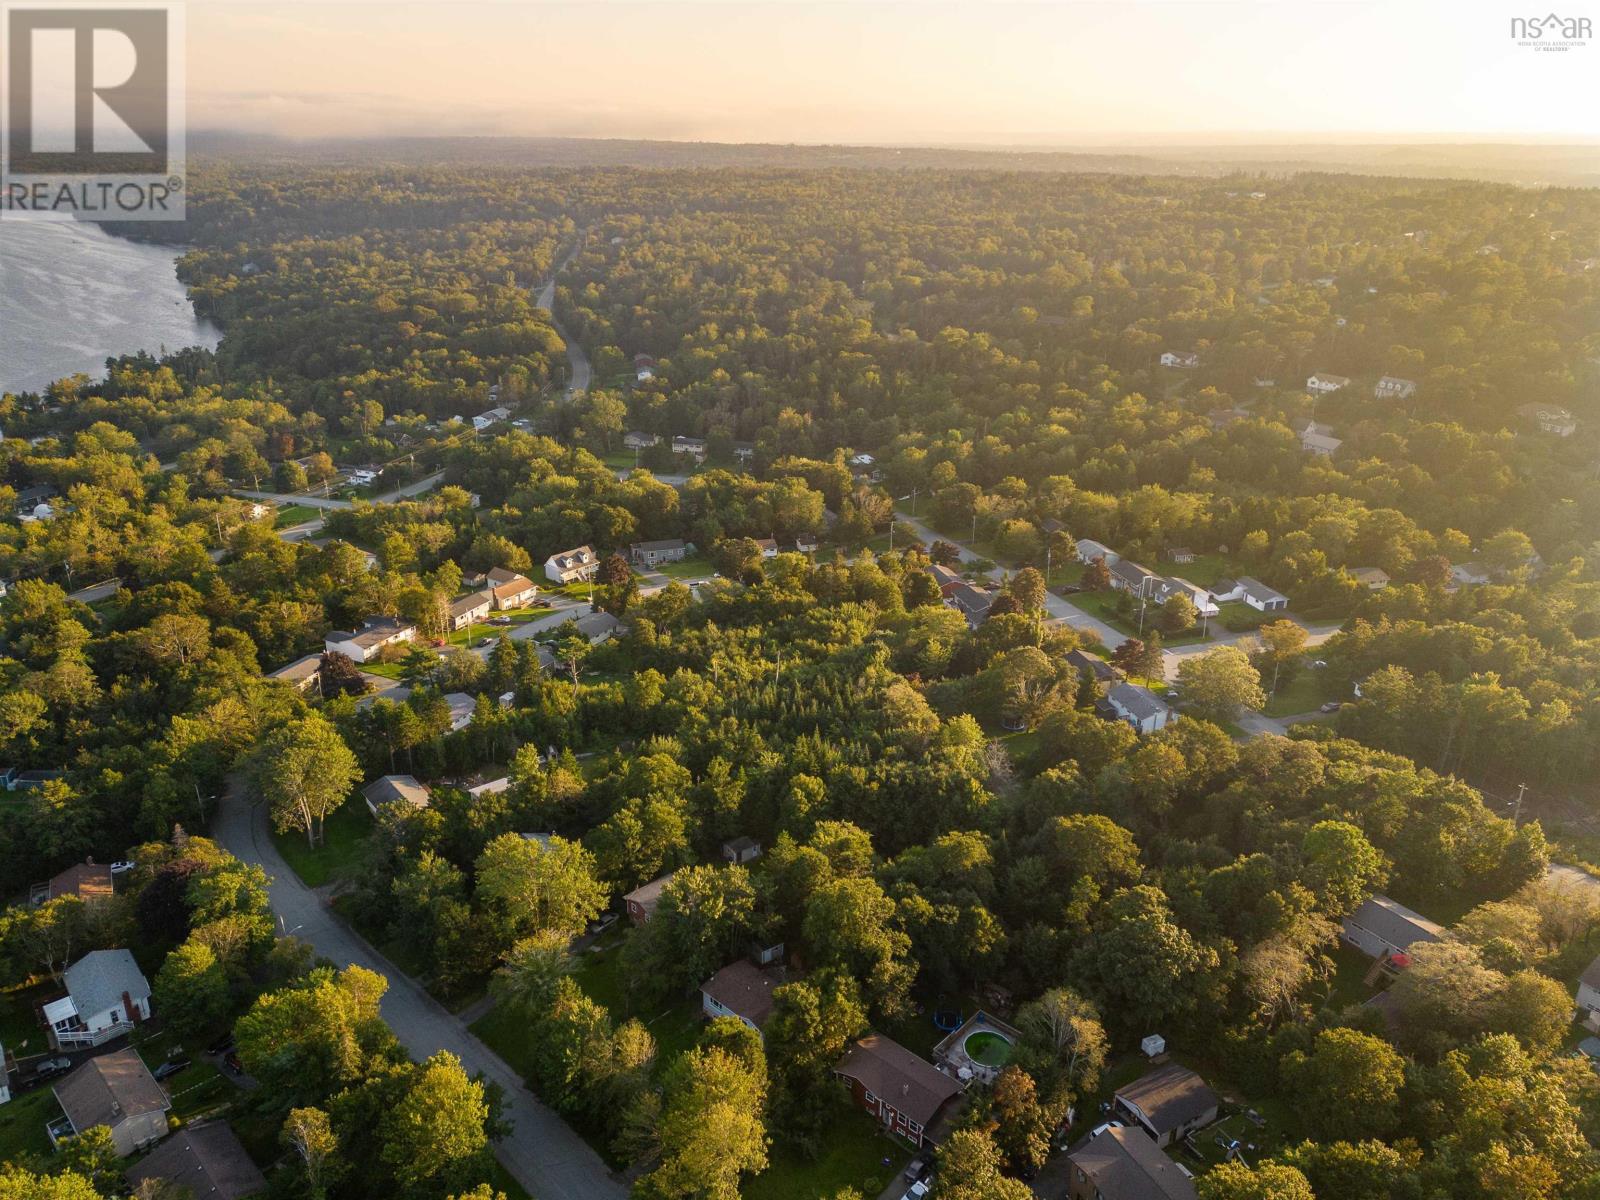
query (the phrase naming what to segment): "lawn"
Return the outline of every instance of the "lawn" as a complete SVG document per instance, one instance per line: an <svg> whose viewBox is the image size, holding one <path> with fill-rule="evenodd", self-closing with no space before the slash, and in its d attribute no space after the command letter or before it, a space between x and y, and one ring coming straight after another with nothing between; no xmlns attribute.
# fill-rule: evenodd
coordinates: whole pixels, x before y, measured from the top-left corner
<svg viewBox="0 0 1600 1200"><path fill-rule="evenodd" d="M1286 681L1280 681L1277 692L1269 699L1264 711L1268 716L1277 717L1295 715L1314 711L1329 697L1325 685L1327 675L1325 671L1313 670L1303 666ZM1263 686L1271 686L1270 672L1263 679Z"/></svg>
<svg viewBox="0 0 1600 1200"><path fill-rule="evenodd" d="M360 665L360 668L363 672L398 681L402 679L403 673L401 663L397 661L393 662L383 662L374 660Z"/></svg>
<svg viewBox="0 0 1600 1200"><path fill-rule="evenodd" d="M510 632L511 626L492 624L486 621L475 621L468 627L452 632L446 640L451 645L461 647L475 645L484 638L497 639L501 634ZM526 623L551 615L556 609L545 606L535 606L523 609L500 612L495 616L506 618L514 625Z"/></svg>
<svg viewBox="0 0 1600 1200"><path fill-rule="evenodd" d="M62 1116L62 1111L48 1084L21 1095L14 1094L10 1103L0 1107L0 1162L15 1163L24 1162L32 1155L50 1156L51 1148L45 1124Z"/></svg>
<svg viewBox="0 0 1600 1200"><path fill-rule="evenodd" d="M829 1200L848 1186L869 1200L878 1195L910 1157L909 1149L887 1136L873 1119L850 1103L841 1087L837 1110L820 1140L822 1149L815 1160L781 1149L773 1150L767 1171L745 1182L741 1189L742 1200ZM883 1166L885 1156L891 1165Z"/></svg>
<svg viewBox="0 0 1600 1200"><path fill-rule="evenodd" d="M45 1053L49 1048L46 1032L39 1020L36 1011L37 1006L62 994L65 988L46 977L39 981L10 987L0 993L0 1045L13 1056L19 1059Z"/></svg>
<svg viewBox="0 0 1600 1200"><path fill-rule="evenodd" d="M280 507L277 511L274 521L274 529L281 529L305 523L318 517L322 510L306 505L290 504Z"/></svg>
<svg viewBox="0 0 1600 1200"><path fill-rule="evenodd" d="M697 579L709 577L715 573L715 566L704 555L694 555L677 562L664 562L648 569L672 579L685 580Z"/></svg>
<svg viewBox="0 0 1600 1200"><path fill-rule="evenodd" d="M1079 592L1066 597L1069 603L1101 620L1130 637L1147 636L1158 629L1159 607L1152 604L1147 607L1144 636L1138 632L1137 609L1133 620L1129 621L1118 613L1116 603L1117 592ZM1196 629L1191 632L1172 636L1161 631L1162 645L1167 647L1210 641Z"/></svg>
<svg viewBox="0 0 1600 1200"><path fill-rule="evenodd" d="M1373 989L1365 984L1364 980L1373 963L1365 954L1341 941L1332 954L1335 967L1334 975L1329 981L1327 994L1323 1002L1323 1007L1337 1011L1349 1006L1365 1002L1373 993Z"/></svg>
<svg viewBox="0 0 1600 1200"><path fill-rule="evenodd" d="M303 882L313 888L353 876L366 855L372 820L364 801L357 795L353 795L326 819L323 844L314 849L310 848L303 833L273 834L276 847Z"/></svg>

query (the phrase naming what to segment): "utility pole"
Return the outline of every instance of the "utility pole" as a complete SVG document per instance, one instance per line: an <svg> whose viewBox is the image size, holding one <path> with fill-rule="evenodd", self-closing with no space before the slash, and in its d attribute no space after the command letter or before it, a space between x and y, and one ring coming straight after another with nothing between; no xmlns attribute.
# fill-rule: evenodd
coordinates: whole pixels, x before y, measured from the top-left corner
<svg viewBox="0 0 1600 1200"><path fill-rule="evenodd" d="M1513 814L1513 822L1514 828L1519 824L1525 794L1527 789L1526 783L1520 783L1518 786L1518 793L1515 802L1515 806Z"/></svg>

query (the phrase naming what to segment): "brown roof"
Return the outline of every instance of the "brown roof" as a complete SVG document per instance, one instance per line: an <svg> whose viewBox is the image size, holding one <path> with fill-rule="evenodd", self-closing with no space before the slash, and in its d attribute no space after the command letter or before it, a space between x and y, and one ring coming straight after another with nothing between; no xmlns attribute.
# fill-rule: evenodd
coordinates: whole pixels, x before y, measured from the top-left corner
<svg viewBox="0 0 1600 1200"><path fill-rule="evenodd" d="M718 972L702 985L701 991L723 1007L758 1027L762 1026L773 1008L773 989L784 981L777 972L765 970L746 960L739 960Z"/></svg>
<svg viewBox="0 0 1600 1200"><path fill-rule="evenodd" d="M54 899L64 896L76 896L87 902L111 898L114 890L113 877L110 866L89 861L69 867L51 879L48 886L48 899Z"/></svg>
<svg viewBox="0 0 1600 1200"><path fill-rule="evenodd" d="M97 1125L117 1126L126 1118L170 1109L169 1100L134 1048L126 1048L85 1061L52 1089L75 1130L80 1132Z"/></svg>
<svg viewBox="0 0 1600 1200"><path fill-rule="evenodd" d="M933 1123L942 1107L961 1090L957 1081L937 1070L934 1066L883 1035L873 1032L863 1037L850 1048L835 1066L835 1073L854 1080L909 1119L926 1128Z"/></svg>
<svg viewBox="0 0 1600 1200"><path fill-rule="evenodd" d="M1139 1128L1113 1127L1094 1137L1069 1155L1070 1161L1094 1182L1097 1192L1107 1200L1195 1200L1196 1190L1190 1178Z"/></svg>
<svg viewBox="0 0 1600 1200"><path fill-rule="evenodd" d="M227 1123L217 1122L185 1129L160 1144L147 1156L124 1172L131 1184L137 1185L147 1179L163 1179L188 1188L196 1200L236 1200L259 1193L266 1188L266 1181Z"/></svg>
<svg viewBox="0 0 1600 1200"><path fill-rule="evenodd" d="M675 872L671 872L657 878L624 895L624 902L636 903L647 911L653 910L658 902L665 887Z"/></svg>
<svg viewBox="0 0 1600 1200"><path fill-rule="evenodd" d="M519 596L537 587L531 580L519 574L503 572L498 573L508 576L500 582L494 582L498 570L490 572L490 578L493 585L490 590L497 600Z"/></svg>
<svg viewBox="0 0 1600 1200"><path fill-rule="evenodd" d="M1177 1064L1168 1064L1117 1090L1115 1099L1138 1108L1153 1128L1162 1133L1175 1130L1218 1106L1220 1100L1198 1074Z"/></svg>

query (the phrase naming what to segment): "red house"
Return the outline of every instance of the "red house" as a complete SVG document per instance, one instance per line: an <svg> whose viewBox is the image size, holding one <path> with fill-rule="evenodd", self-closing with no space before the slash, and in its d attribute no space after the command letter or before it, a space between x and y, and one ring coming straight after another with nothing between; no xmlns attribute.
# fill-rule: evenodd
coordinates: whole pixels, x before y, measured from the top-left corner
<svg viewBox="0 0 1600 1200"><path fill-rule="evenodd" d="M835 1075L847 1081L857 1104L881 1122L889 1132L901 1135L919 1149L941 1141L946 1116L950 1115L962 1090L958 1082L894 1041L872 1031L855 1043L834 1067Z"/></svg>

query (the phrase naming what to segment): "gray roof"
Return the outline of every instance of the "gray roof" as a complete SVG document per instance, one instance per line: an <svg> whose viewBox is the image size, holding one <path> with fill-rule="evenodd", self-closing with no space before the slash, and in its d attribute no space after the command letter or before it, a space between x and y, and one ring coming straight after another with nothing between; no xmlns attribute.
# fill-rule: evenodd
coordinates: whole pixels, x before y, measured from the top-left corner
<svg viewBox="0 0 1600 1200"><path fill-rule="evenodd" d="M1345 920L1371 932L1388 944L1405 950L1417 941L1439 941L1445 932L1443 927L1386 896L1376 895L1367 900Z"/></svg>
<svg viewBox="0 0 1600 1200"><path fill-rule="evenodd" d="M673 538L633 543L630 547L630 551L642 553L668 551L686 548L686 542L680 538Z"/></svg>
<svg viewBox="0 0 1600 1200"><path fill-rule="evenodd" d="M714 1001L758 1028L763 1025L770 1014L774 1003L773 993L775 988L785 982L781 971L764 969L746 960L738 960L719 971L703 984L700 990Z"/></svg>
<svg viewBox="0 0 1600 1200"><path fill-rule="evenodd" d="M1159 579L1155 573L1137 563L1125 558L1119 558L1116 562L1109 565L1109 572L1113 577L1121 579L1135 589L1146 586L1145 581Z"/></svg>
<svg viewBox="0 0 1600 1200"><path fill-rule="evenodd" d="M1072 1152L1069 1160L1093 1181L1098 1193L1107 1200L1195 1200L1196 1190L1190 1178L1140 1128L1116 1127L1106 1130Z"/></svg>
<svg viewBox="0 0 1600 1200"><path fill-rule="evenodd" d="M1066 653L1065 659L1071 666L1080 671L1085 668L1089 669L1097 680L1112 680L1117 678L1117 671L1105 660L1089 654L1079 648Z"/></svg>
<svg viewBox="0 0 1600 1200"><path fill-rule="evenodd" d="M1122 682L1114 685L1107 694L1107 700L1132 716L1141 720L1159 715L1167 709L1166 704L1148 689L1138 685Z"/></svg>
<svg viewBox="0 0 1600 1200"><path fill-rule="evenodd" d="M309 679L320 671L322 655L318 653L304 656L270 673L267 678L295 682Z"/></svg>
<svg viewBox="0 0 1600 1200"><path fill-rule="evenodd" d="M995 595L965 582L961 582L952 587L949 599L963 611L971 615L987 613L994 603Z"/></svg>
<svg viewBox="0 0 1600 1200"><path fill-rule="evenodd" d="M430 791L411 775L385 775L362 789L363 797L374 807L398 801L404 801L417 809L428 806Z"/></svg>
<svg viewBox="0 0 1600 1200"><path fill-rule="evenodd" d="M170 1109L170 1100L132 1046L85 1061L52 1089L75 1131L81 1132L100 1124L114 1127L129 1118Z"/></svg>
<svg viewBox="0 0 1600 1200"><path fill-rule="evenodd" d="M64 975L64 983L81 1017L87 1017L99 1014L121 1004L124 992L136 1001L150 998L151 988L128 949L91 951L67 969Z"/></svg>
<svg viewBox="0 0 1600 1200"><path fill-rule="evenodd" d="M1286 596L1255 578L1247 576L1241 576L1237 581L1238 585L1246 593L1263 602L1276 600L1289 601Z"/></svg>
<svg viewBox="0 0 1600 1200"><path fill-rule="evenodd" d="M1136 1107L1157 1132L1164 1133L1177 1129L1201 1117L1219 1106L1219 1098L1196 1072L1174 1063L1160 1068L1117 1090L1115 1094L1118 1100Z"/></svg>
<svg viewBox="0 0 1600 1200"><path fill-rule="evenodd" d="M611 613L602 611L587 614L574 621L578 629L583 635L591 640L614 633L621 628L623 623Z"/></svg>
<svg viewBox="0 0 1600 1200"><path fill-rule="evenodd" d="M187 1127L161 1143L146 1157L127 1169L125 1173L130 1183L136 1186L145 1179L162 1179L188 1188L195 1200L241 1200L264 1190L267 1182L229 1126L224 1121Z"/></svg>
<svg viewBox="0 0 1600 1200"><path fill-rule="evenodd" d="M450 612L453 617L460 616L478 609L487 609L492 605L493 595L487 590L481 590L469 594L453 602L450 607Z"/></svg>

